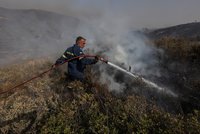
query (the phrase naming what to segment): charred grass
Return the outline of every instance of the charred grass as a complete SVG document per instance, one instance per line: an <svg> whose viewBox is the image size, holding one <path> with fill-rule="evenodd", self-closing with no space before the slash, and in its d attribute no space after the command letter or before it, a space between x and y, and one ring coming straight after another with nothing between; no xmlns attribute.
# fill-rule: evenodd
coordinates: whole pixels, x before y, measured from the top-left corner
<svg viewBox="0 0 200 134"><path fill-rule="evenodd" d="M147 101L145 97L131 94L121 97L109 92L108 85L102 84L97 81L95 83L92 79L98 79L89 68L87 75L87 82L83 83L76 81L70 81L63 75L64 73L61 68L57 68L50 73L29 83L10 93L0 98L1 105L0 112L1 115L0 120L0 129L1 133L82 133L200 133L200 112L195 109L192 113L183 115L179 114L171 114L158 107L152 101ZM32 61L29 61L22 64L0 69L1 79L0 89L4 90L33 76L40 73L49 68L52 63L46 60L36 60Z"/></svg>

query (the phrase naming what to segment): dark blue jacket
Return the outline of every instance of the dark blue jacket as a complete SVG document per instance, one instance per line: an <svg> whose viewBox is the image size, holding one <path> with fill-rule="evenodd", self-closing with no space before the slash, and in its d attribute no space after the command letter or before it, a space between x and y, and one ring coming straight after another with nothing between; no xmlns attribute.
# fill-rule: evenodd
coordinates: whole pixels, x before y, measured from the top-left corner
<svg viewBox="0 0 200 134"><path fill-rule="evenodd" d="M94 59L82 58L80 59L76 59L68 62L68 73L71 78L75 80L79 80L83 81L84 77L84 70L86 66L86 65L95 64L97 61ZM60 64L64 63L67 59L70 59L74 57L79 56L84 54L82 50L78 45L74 44L73 46L68 48L61 57L57 60L55 64Z"/></svg>

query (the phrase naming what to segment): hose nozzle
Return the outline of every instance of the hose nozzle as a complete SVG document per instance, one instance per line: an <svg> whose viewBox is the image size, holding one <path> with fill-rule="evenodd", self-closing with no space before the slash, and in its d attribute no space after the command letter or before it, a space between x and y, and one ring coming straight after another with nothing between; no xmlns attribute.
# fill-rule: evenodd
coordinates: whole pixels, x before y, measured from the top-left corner
<svg viewBox="0 0 200 134"><path fill-rule="evenodd" d="M103 58L101 56L99 60L101 60L101 61L106 63L107 65L108 62L109 61Z"/></svg>

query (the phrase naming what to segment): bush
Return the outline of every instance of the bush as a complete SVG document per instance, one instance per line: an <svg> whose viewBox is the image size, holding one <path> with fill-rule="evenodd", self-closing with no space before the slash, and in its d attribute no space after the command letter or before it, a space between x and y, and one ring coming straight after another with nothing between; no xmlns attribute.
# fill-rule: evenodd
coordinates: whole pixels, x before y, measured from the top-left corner
<svg viewBox="0 0 200 134"><path fill-rule="evenodd" d="M158 107L152 102L141 96L131 94L121 97L109 92L108 86L97 82L91 82L91 79L94 74L90 71L88 73L88 83L83 83L75 81L72 82L63 80L66 79L60 75L64 72L62 72L58 69L50 74L43 77L43 79L33 81L26 89L19 92L15 92L11 97L7 98L7 102L1 110L1 119L3 122L0 125L0 133L8 132L13 133L22 131L18 130L21 122L21 125L28 126L22 130L31 133L105 133L114 133L112 134L121 133L200 133L200 111L196 110L194 112L187 115L175 115L167 112ZM7 81L14 80L14 75L19 76L19 81L23 80L20 75L24 78L28 72L30 72L30 76L41 69L41 71L50 65L50 63L43 61L43 66L40 64L26 64L23 66L14 66L10 68L0 70L2 80ZM19 115L16 121L15 115L21 113L27 112L32 110L36 111L34 119L27 119L26 125L22 122L26 116L22 116L21 120ZM1 83L1 87L11 86L11 84ZM0 100L2 105L5 98ZM4 121L2 120L8 116L8 119ZM16 67L21 68L16 72ZM30 94L31 90L35 94ZM12 107L18 103L17 107ZM18 126L14 125L18 122ZM29 103L32 104L29 108ZM12 112L16 110L18 112ZM7 112L10 115L6 115Z"/></svg>
<svg viewBox="0 0 200 134"><path fill-rule="evenodd" d="M190 39L181 38L165 37L154 41L154 44L159 48L160 48L164 49L167 55L172 57L174 59L178 59L179 61L183 61L187 60L188 61L195 60L199 60L200 58L200 45L199 41L193 40L195 41L191 41Z"/></svg>

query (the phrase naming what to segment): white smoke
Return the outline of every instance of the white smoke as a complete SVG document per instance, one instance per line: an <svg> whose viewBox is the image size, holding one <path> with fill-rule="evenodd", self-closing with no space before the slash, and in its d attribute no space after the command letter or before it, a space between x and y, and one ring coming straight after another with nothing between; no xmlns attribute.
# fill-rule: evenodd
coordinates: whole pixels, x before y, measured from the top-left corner
<svg viewBox="0 0 200 134"><path fill-rule="evenodd" d="M93 20L86 21L81 25L80 23L79 33L84 36L85 35L88 40L88 48L94 49L95 53L99 53L107 57L109 61L119 64L124 66L122 67L128 68L128 66L131 66L133 71L141 75L147 76L147 77L151 75L156 76L160 76L159 69L156 67L158 63L154 54L158 51L150 44L147 44L148 40L147 38L137 32L134 32L133 28L128 26L128 20L126 21L124 20L119 22L117 17L107 17L106 13L105 20L103 15L101 18L97 18ZM107 83L110 87L111 90L115 90L121 92L125 87L122 82L117 82L114 78L117 70L112 73L114 74L108 74L106 66L99 65L100 67L101 76L100 78L103 83ZM103 20L105 21L99 21Z"/></svg>
<svg viewBox="0 0 200 134"><path fill-rule="evenodd" d="M64 50L65 49L74 43L75 38L80 35L84 37L88 40L88 44L87 48L94 49L95 53L100 53L106 56L111 61L120 64L122 64L126 67L131 66L135 72L139 73L139 74L148 76L151 75L159 75L159 70L155 67L157 63L153 54L154 54L155 50L151 45L146 43L148 40L142 35L134 31L138 29L133 29L133 25L131 20L129 16L116 10L111 9L110 7L112 3L108 2L99 3L101 8L98 7L96 3L90 1L86 1L82 4L78 2L66 2L68 8L68 15L76 18L78 20L64 19L66 18L57 14L49 15L49 13L36 13L35 11L31 11L25 10L17 15L13 13L15 15L8 15L8 20L2 23L8 27L7 31L9 31L13 40L11 43L19 50L25 50L20 53L24 53L23 58L27 58L34 57L42 55L42 56L51 55L52 53L57 54L56 57L59 57ZM101 78L102 82L110 81L113 89L117 90L122 89L123 85L118 83L113 79L114 75L106 75L105 68L101 67L102 76ZM26 14L27 11L30 14ZM12 20L18 20L18 22Z"/></svg>

